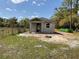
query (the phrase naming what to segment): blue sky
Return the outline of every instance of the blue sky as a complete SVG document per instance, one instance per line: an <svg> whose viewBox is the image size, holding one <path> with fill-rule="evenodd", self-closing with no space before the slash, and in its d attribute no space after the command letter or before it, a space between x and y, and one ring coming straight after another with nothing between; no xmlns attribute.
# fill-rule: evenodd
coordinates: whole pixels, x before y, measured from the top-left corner
<svg viewBox="0 0 79 59"><path fill-rule="evenodd" d="M55 8L60 7L62 3L63 0L0 0L0 17L5 17L9 18L14 17L20 18L25 17L31 18L36 17L41 17L50 18L55 12Z"/></svg>

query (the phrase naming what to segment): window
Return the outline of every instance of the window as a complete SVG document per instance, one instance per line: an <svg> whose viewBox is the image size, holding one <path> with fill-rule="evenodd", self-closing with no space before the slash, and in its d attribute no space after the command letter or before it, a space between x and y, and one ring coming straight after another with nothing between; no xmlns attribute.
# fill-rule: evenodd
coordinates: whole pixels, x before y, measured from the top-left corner
<svg viewBox="0 0 79 59"><path fill-rule="evenodd" d="M50 28L50 24L48 22L46 25L46 28Z"/></svg>

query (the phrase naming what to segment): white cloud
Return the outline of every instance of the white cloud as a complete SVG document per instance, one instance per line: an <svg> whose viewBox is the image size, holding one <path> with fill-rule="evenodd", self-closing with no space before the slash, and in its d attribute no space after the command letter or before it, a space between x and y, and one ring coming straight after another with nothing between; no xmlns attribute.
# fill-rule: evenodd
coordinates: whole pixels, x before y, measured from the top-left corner
<svg viewBox="0 0 79 59"><path fill-rule="evenodd" d="M33 5L40 6L45 5L45 2L48 0L33 0L32 3Z"/></svg>
<svg viewBox="0 0 79 59"><path fill-rule="evenodd" d="M12 9L10 8L6 8L7 11L12 11Z"/></svg>
<svg viewBox="0 0 79 59"><path fill-rule="evenodd" d="M33 1L32 4L36 4L36 1Z"/></svg>
<svg viewBox="0 0 79 59"><path fill-rule="evenodd" d="M37 5L37 6L41 6L46 4L42 2L38 4Z"/></svg>
<svg viewBox="0 0 79 59"><path fill-rule="evenodd" d="M19 16L19 18L23 18L23 16Z"/></svg>
<svg viewBox="0 0 79 59"><path fill-rule="evenodd" d="M28 0L11 0L12 3L17 4L27 1L25 2L28 2Z"/></svg>
<svg viewBox="0 0 79 59"><path fill-rule="evenodd" d="M9 17L4 16L2 17L7 19Z"/></svg>
<svg viewBox="0 0 79 59"><path fill-rule="evenodd" d="M38 15L34 15L36 16L32 15L30 18L40 17Z"/></svg>
<svg viewBox="0 0 79 59"><path fill-rule="evenodd" d="M16 11L14 12L18 11L16 9L6 8L7 11Z"/></svg>

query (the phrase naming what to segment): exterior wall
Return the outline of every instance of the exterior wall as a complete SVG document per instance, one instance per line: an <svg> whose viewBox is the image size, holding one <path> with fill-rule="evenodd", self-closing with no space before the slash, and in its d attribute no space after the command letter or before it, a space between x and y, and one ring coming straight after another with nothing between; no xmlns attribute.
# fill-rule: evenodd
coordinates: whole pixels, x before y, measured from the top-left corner
<svg viewBox="0 0 79 59"><path fill-rule="evenodd" d="M44 33L53 33L55 28L55 24L51 23L50 22L50 27L48 28L46 28L46 24L48 23L44 22L46 23L41 23L41 32ZM36 23L30 23L30 32L36 32Z"/></svg>
<svg viewBox="0 0 79 59"><path fill-rule="evenodd" d="M36 32L36 24L34 23L30 23L30 32Z"/></svg>
<svg viewBox="0 0 79 59"><path fill-rule="evenodd" d="M50 23L50 27L48 28L46 28L46 24L48 23L42 23L42 27L41 31L44 33L53 33L55 28L55 25L54 24Z"/></svg>

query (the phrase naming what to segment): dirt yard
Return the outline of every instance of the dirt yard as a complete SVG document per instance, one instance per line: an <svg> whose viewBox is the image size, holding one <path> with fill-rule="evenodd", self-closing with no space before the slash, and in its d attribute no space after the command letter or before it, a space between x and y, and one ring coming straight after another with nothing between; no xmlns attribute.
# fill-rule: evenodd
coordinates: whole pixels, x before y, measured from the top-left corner
<svg viewBox="0 0 79 59"><path fill-rule="evenodd" d="M72 33L58 32L57 33L51 34L43 34L31 33L25 33L19 34L19 36L30 37L35 37L39 39L40 40L52 43L61 44L66 44L73 48L74 47L75 47L79 46L79 40L76 40L79 38L75 37Z"/></svg>

